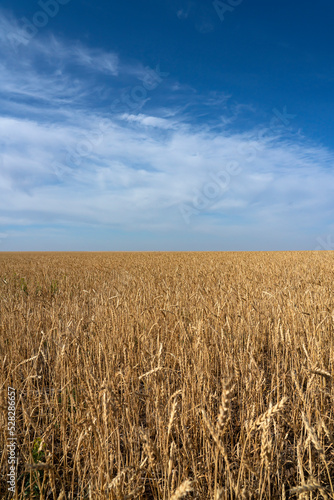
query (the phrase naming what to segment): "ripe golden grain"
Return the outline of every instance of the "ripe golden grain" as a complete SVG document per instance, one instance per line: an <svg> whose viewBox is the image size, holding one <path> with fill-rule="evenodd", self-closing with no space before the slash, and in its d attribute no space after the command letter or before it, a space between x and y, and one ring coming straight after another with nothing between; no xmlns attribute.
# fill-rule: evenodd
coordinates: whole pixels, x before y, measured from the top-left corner
<svg viewBox="0 0 334 500"><path fill-rule="evenodd" d="M164 500L185 494L198 499L286 498L292 490L305 497L334 498L332 480L334 472L333 298L334 256L333 252L227 253L0 253L0 408L0 427L7 428L8 385L16 390L16 434L19 451L18 500L32 497L34 493L41 498L110 499ZM6 478L7 470L6 432L0 434L2 474L0 478L0 498L7 498Z"/></svg>
<svg viewBox="0 0 334 500"><path fill-rule="evenodd" d="M268 421L275 415L281 412L283 409L288 399L289 398L285 397L282 400L275 405L270 407L268 410L255 421L254 426L256 426L260 428L262 428L268 425Z"/></svg>
<svg viewBox="0 0 334 500"><path fill-rule="evenodd" d="M291 494L301 495L306 493L310 493L316 491L320 491L320 492L325 500L327 500L328 496L325 490L316 480L312 479L310 479L306 484L296 487L292 488L290 491Z"/></svg>
<svg viewBox="0 0 334 500"><path fill-rule="evenodd" d="M192 484L190 480L185 480L176 490L172 496L171 495L170 500L178 500L184 497L188 493L192 491L193 489Z"/></svg>

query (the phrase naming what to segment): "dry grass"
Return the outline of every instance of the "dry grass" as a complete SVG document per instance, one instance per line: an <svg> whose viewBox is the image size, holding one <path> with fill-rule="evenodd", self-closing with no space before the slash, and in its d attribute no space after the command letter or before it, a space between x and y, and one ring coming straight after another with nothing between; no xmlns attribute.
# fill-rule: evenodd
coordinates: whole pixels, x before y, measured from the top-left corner
<svg viewBox="0 0 334 500"><path fill-rule="evenodd" d="M334 406L333 402L334 350L334 254L330 252L284 252L280 253L176 253L0 254L0 349L1 459L0 498L7 498L7 386L16 388L16 419L18 446L17 499L179 499L237 499L334 498Z"/></svg>

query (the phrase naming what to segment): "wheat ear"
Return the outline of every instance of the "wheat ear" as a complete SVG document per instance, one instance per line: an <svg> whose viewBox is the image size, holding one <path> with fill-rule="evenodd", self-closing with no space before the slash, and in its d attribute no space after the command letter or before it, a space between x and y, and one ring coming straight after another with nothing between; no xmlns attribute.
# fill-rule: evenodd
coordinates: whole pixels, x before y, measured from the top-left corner
<svg viewBox="0 0 334 500"><path fill-rule="evenodd" d="M178 487L170 498L170 500L179 500L179 499L184 497L187 493L193 490L192 484L190 480L186 480Z"/></svg>

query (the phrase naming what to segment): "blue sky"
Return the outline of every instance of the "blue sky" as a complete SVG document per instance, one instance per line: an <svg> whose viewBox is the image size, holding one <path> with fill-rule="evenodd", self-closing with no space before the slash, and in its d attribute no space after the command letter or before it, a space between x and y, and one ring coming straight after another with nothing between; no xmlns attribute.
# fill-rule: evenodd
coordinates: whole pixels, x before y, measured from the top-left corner
<svg viewBox="0 0 334 500"><path fill-rule="evenodd" d="M217 1L151 0L118 2L97 0L42 0L38 1L2 0L0 8L0 206L0 250L295 250L334 249L333 197L334 165L334 141L332 132L334 68L332 53L334 42L332 26L334 7L333 2L236 0Z"/></svg>

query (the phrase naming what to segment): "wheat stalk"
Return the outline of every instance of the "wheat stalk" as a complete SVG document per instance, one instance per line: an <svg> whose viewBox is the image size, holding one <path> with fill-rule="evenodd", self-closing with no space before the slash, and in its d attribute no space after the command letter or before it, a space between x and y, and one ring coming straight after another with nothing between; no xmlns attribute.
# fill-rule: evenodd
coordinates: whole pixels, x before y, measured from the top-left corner
<svg viewBox="0 0 334 500"><path fill-rule="evenodd" d="M310 372L313 374L321 376L325 378L326 380L331 381L332 381L332 377L330 373L324 370L318 369L319 368L315 368L313 369L309 369L309 373Z"/></svg>
<svg viewBox="0 0 334 500"><path fill-rule="evenodd" d="M318 452L323 456L324 456L324 450L319 441L314 430L311 426L305 414L302 411L302 418L309 437Z"/></svg>

